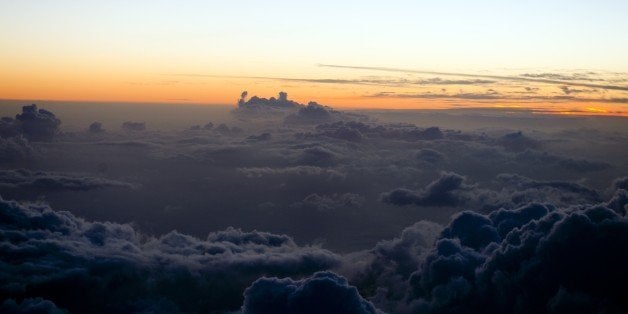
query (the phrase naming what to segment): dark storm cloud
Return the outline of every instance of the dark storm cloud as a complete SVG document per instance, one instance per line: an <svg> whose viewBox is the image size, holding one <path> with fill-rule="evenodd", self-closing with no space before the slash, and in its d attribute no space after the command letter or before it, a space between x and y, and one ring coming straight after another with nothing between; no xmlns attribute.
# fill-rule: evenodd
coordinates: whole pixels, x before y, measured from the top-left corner
<svg viewBox="0 0 628 314"><path fill-rule="evenodd" d="M126 131L144 131L146 128L146 126L144 122L140 122L126 121L121 126L122 129Z"/></svg>
<svg viewBox="0 0 628 314"><path fill-rule="evenodd" d="M319 272L307 278L297 281L288 278L284 279L274 278L261 278L245 291L243 313L251 314L262 313L336 313L359 314L377 314L375 307L369 302L362 298L355 287L349 285L346 279L332 272Z"/></svg>
<svg viewBox="0 0 628 314"><path fill-rule="evenodd" d="M51 141L58 131L61 121L50 111L43 109L38 109L36 104L25 106L22 107L22 113L16 115L14 119L5 117L0 120L0 136L7 137L16 136L20 134L31 141Z"/></svg>
<svg viewBox="0 0 628 314"><path fill-rule="evenodd" d="M287 236L254 231L246 232L231 228L224 231L210 233L205 241L173 231L158 238L141 235L129 225L106 222L88 222L67 212L57 212L44 205L21 204L0 200L0 247L3 265L0 269L0 294L11 299L43 298L54 302L58 307L75 312L165 312L220 312L241 307L243 290L261 275L288 276L302 276L337 265L341 261L334 253L315 247L299 247Z"/></svg>
<svg viewBox="0 0 628 314"><path fill-rule="evenodd" d="M521 81L563 85L595 88L613 90L628 91L628 86L611 85L581 82L576 82L568 80L561 80L537 77L519 76L488 75L476 74L460 73L446 72L426 71L406 69L381 67L351 66L341 65L318 64L322 67L339 68L362 70L369 70L389 72L411 73L437 75L475 78L484 79L508 81Z"/></svg>
<svg viewBox="0 0 628 314"><path fill-rule="evenodd" d="M83 191L113 187L133 188L137 186L124 182L74 174L32 171L25 169L18 169L16 170L0 170L0 187L6 188L35 189L39 189L47 191L64 190Z"/></svg>

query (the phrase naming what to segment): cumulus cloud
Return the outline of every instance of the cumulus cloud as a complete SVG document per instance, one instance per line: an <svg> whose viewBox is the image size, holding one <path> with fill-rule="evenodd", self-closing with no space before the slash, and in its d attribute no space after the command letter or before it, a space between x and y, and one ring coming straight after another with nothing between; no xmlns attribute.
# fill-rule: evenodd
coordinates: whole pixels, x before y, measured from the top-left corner
<svg viewBox="0 0 628 314"><path fill-rule="evenodd" d="M295 296L316 271L332 270L349 281L346 285L334 277L331 291L357 289L363 299L388 312L483 312L512 312L511 304L533 313L539 309L533 302L545 304L541 312L574 309L625 308L604 290L590 290L567 273L533 282L537 287L548 287L546 291L529 291L537 270L546 277L546 266L557 268L535 252L549 237L567 217L577 217L597 229L603 219L616 225L585 234L591 238L566 241L574 248L582 240L584 252L604 248L608 230L621 227L628 206L627 179L618 178L609 189L609 182L628 171L624 156L626 139L621 119L541 117L531 125L531 117L517 113L506 116L490 111L412 112L368 111L370 118L361 119L362 111L328 112L316 118L320 106L301 112L315 122L284 123L286 118L307 106L278 108L279 115L267 117L230 115L231 108L213 109L200 108L179 121L156 119L158 107L142 106L152 114L129 113L124 119L143 121L157 128L167 124L175 127L154 132L128 132L110 129L96 137L85 131L85 121L101 121L106 125L121 125L120 115L78 119L52 107L65 122L62 131L50 142L28 141L14 118L0 120L0 189L6 198L45 199L55 206L96 219L134 222L133 225L88 221L35 204L16 204L0 210L0 294L10 308L40 303L75 312L94 310L114 312L217 312L238 310L242 306L244 289L263 276L274 283L270 286L285 291L269 277L289 277L285 294L277 294L278 298ZM561 263L596 263L593 257L575 254ZM270 107L290 100L283 94ZM307 302L320 302L318 289ZM228 226L271 232L246 232ZM585 269L587 274L600 275L600 270ZM243 105L250 100L245 93L239 101ZM274 306L292 308L279 301ZM209 231L222 230L200 238ZM322 243L312 247L303 243Z"/></svg>
<svg viewBox="0 0 628 314"><path fill-rule="evenodd" d="M0 248L3 264L11 267L0 267L0 295L14 299L42 298L52 301L59 307L74 312L90 312L96 310L108 312L140 312L144 311L189 312L218 312L237 309L241 306L243 290L262 275L286 276L303 276L335 266L340 262L339 257L329 251L314 247L298 247L289 236L260 232L245 232L234 228L212 233L203 240L174 231L157 238L143 236L130 225L107 222L89 222L76 217L68 212L54 211L45 205L16 203L0 199ZM350 289L341 285L340 289Z"/></svg>
<svg viewBox="0 0 628 314"><path fill-rule="evenodd" d="M446 135L437 127L419 128L413 125L388 125L388 126L372 124L356 121L338 121L338 122L322 124L317 126L316 129L319 133L315 134L309 134L310 137L322 136L330 138L336 138L356 142L361 141L364 137L371 138L376 138L395 139L408 141L431 140L445 139Z"/></svg>
<svg viewBox="0 0 628 314"><path fill-rule="evenodd" d="M319 124L324 123L329 121L333 118L332 115L336 112L329 107L323 106L315 102L309 102L307 105L301 108L295 113L289 115L284 119L284 123L289 124Z"/></svg>
<svg viewBox="0 0 628 314"><path fill-rule="evenodd" d="M287 278L283 279L275 278L261 278L245 291L245 297L243 309L243 313L324 313L373 314L377 312L374 306L360 296L356 288L349 285L346 279L331 272L319 272L307 278L297 281Z"/></svg>
<svg viewBox="0 0 628 314"><path fill-rule="evenodd" d="M105 132L105 130L100 122L94 122L89 126L88 131L89 132L95 134L97 134Z"/></svg>
<svg viewBox="0 0 628 314"><path fill-rule="evenodd" d="M333 152L326 148L318 146L303 149L297 161L298 164L310 166L326 167L333 166L338 163L338 156Z"/></svg>
<svg viewBox="0 0 628 314"><path fill-rule="evenodd" d="M30 144L23 136L15 136L6 138L0 137L0 162L7 162L18 161L23 160L31 156L34 151L33 147Z"/></svg>
<svg viewBox="0 0 628 314"><path fill-rule="evenodd" d="M351 281L359 290L362 295L369 296L380 308L389 309L396 307L406 296L410 288L408 281L413 272L417 270L431 249L443 228L440 224L424 221L420 221L402 230L399 238L381 241L373 248L356 256L348 258L348 263L352 265L367 261L365 265L359 268L351 277Z"/></svg>
<svg viewBox="0 0 628 314"><path fill-rule="evenodd" d="M445 228L423 222L407 228L399 239L381 243L369 253L373 258L351 280L365 297L381 309L392 312L451 313L509 313L513 312L562 313L565 309L589 312L624 312L628 306L620 292L626 279L623 269L628 257L621 248L628 245L628 222L623 213L618 213L607 206L610 202L561 208L550 204L531 203L510 209L502 209L486 214L470 211L458 212ZM628 198L615 198L616 205L624 207L628 204ZM618 193L626 193L622 188Z"/></svg>
<svg viewBox="0 0 628 314"><path fill-rule="evenodd" d="M238 101L238 106L233 112L237 114L252 114L267 113L275 111L279 112L292 109L296 110L297 109L303 107L303 105L288 99L287 93L283 92L279 92L277 98L273 97L269 98L270 99L254 96L247 100L248 93L246 91L242 93L241 97Z"/></svg>
<svg viewBox="0 0 628 314"><path fill-rule="evenodd" d="M520 132L509 133L505 135L498 139L497 143L502 146L506 149L510 151L523 151L529 149L534 149L539 148L541 144L537 141L525 135L519 131Z"/></svg>
<svg viewBox="0 0 628 314"><path fill-rule="evenodd" d="M465 201L466 197L458 192L470 189L470 187L463 183L464 177L454 173L443 173L439 178L428 185L422 191L413 191L406 189L397 189L387 193L382 194L381 198L384 202L396 205L406 205L413 204L419 206L455 206Z"/></svg>
<svg viewBox="0 0 628 314"><path fill-rule="evenodd" d="M467 184L465 177L455 173L442 173L440 177L430 183L424 188L418 191L400 188L381 194L381 200L386 203L398 206L411 205L422 207L434 206L439 207L469 207L484 211L491 211L501 208L513 208L527 203L538 202L547 202L562 206L568 206L572 204L594 204L602 201L598 192L574 182L564 181L541 181L532 179L516 174L503 173L496 176L495 181L502 189L496 190L476 184Z"/></svg>
<svg viewBox="0 0 628 314"><path fill-rule="evenodd" d="M603 206L593 206L578 210L565 210L537 204L531 204L517 209L497 211L488 216L467 212L460 213L444 231L434 250L410 280L413 287L410 302L415 308L433 312L448 311L460 311L490 313L519 312L545 312L552 307L562 306L575 301L569 293L584 297L586 307L601 311L620 311L628 306L619 291L625 280L622 269L628 258L627 254L617 253L626 243L628 232L628 221Z"/></svg>
<svg viewBox="0 0 628 314"><path fill-rule="evenodd" d="M58 131L61 121L50 111L43 109L38 109L36 104L22 106L22 113L16 115L15 119L4 117L0 122L0 136L5 137L16 136L20 134L31 141L51 141Z"/></svg>

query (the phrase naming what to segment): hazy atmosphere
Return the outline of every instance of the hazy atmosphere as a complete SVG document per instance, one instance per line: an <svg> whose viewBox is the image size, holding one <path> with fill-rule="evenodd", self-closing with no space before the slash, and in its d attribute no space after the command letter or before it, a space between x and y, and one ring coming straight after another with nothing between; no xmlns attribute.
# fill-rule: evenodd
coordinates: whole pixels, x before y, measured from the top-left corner
<svg viewBox="0 0 628 314"><path fill-rule="evenodd" d="M138 1L0 1L0 254L0 313L627 313L628 305L623 288L628 280L628 72L625 12L628 7L623 1L518 2L514 1L371 2L315 3L234 1L224 4L210 2Z"/></svg>

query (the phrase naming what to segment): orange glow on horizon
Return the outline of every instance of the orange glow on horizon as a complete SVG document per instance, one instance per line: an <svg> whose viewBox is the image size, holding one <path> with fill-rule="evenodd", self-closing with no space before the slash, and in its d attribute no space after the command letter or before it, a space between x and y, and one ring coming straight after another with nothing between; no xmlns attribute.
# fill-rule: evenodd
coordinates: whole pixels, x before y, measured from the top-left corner
<svg viewBox="0 0 628 314"><path fill-rule="evenodd" d="M123 70L112 65L90 66L27 66L22 62L6 66L6 71L0 72L0 99L107 102L223 104L234 106L241 92L245 90L251 95L266 97L276 96L279 91L286 91L291 99L301 103L313 101L339 109L449 109L482 108L528 110L537 113L581 115L599 115L628 116L625 103L562 100L544 101L563 94L557 86L544 86L533 94L540 99L525 100L490 98L466 99L456 98L456 94L470 95L474 93L491 96L492 94L515 95L524 87L513 83L503 83L489 86L475 85L448 85L444 87L437 85L395 85L385 86L356 83L342 83L332 84L320 83L306 79L292 81L272 78L241 77L161 74L157 71ZM626 97L621 92L614 94L606 94L619 98ZM362 76L361 79L382 79L375 76ZM352 77L343 71L344 77Z"/></svg>

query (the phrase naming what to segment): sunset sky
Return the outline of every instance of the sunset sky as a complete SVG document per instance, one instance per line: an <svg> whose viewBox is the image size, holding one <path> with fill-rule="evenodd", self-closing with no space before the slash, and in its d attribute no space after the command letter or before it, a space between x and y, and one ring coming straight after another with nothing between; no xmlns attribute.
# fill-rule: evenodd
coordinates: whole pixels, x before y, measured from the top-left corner
<svg viewBox="0 0 628 314"><path fill-rule="evenodd" d="M282 89L299 102L313 100L334 107L401 108L498 107L534 108L542 111L628 115L628 18L628 1L614 0L584 1L390 1L383 7L379 1L146 1L78 1L60 0L20 1L0 0L0 99L113 101L233 104L242 90L248 90L250 95L270 97Z"/></svg>

